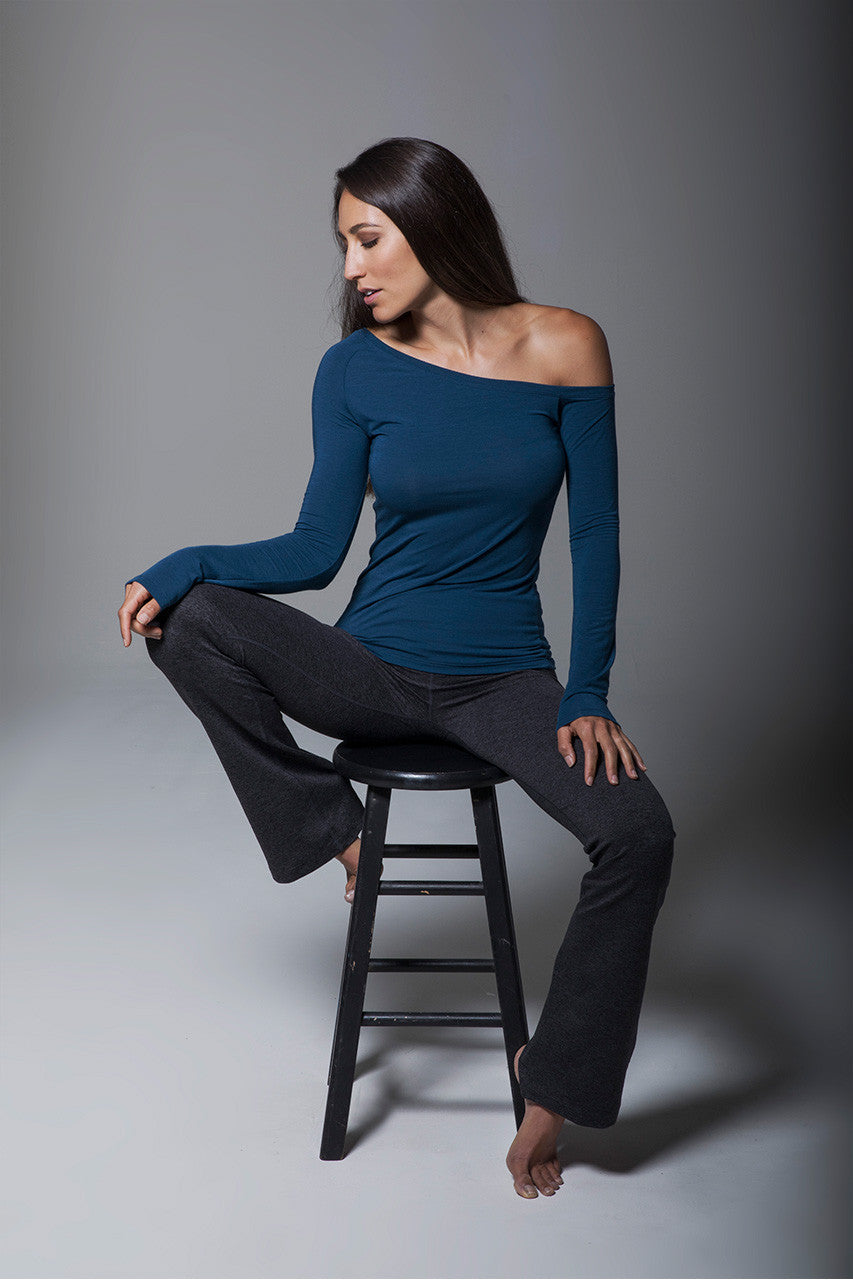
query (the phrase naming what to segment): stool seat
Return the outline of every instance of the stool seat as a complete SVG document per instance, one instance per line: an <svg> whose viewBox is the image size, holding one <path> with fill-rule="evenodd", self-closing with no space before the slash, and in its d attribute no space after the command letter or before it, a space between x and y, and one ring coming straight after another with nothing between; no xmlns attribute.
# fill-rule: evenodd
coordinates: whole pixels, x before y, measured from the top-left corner
<svg viewBox="0 0 853 1280"><path fill-rule="evenodd" d="M334 751L333 762L337 771L350 779L364 784L404 789L435 790L470 789L474 787L489 786L508 780L508 775L495 765L454 744L443 741L418 740L409 742L366 744L341 743Z"/></svg>

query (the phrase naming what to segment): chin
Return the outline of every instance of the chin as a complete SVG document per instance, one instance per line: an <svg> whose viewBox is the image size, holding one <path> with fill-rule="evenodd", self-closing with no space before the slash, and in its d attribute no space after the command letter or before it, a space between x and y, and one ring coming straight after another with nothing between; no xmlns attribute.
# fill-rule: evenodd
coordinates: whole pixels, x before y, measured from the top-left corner
<svg viewBox="0 0 853 1280"><path fill-rule="evenodd" d="M389 324L396 323L408 316L411 309L407 307L395 313L387 314L380 316L375 316L375 310L374 308L375 323L380 324Z"/></svg>

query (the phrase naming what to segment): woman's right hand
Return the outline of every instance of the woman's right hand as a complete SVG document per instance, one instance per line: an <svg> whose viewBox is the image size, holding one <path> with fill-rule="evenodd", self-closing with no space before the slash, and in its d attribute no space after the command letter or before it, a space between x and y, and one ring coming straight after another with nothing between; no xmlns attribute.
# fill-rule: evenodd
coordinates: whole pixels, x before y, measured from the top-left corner
<svg viewBox="0 0 853 1280"><path fill-rule="evenodd" d="M160 606L143 585L133 580L126 587L126 596L123 604L118 611L121 632L125 647L130 645L132 631L145 637L158 639L162 638L162 627L152 626L151 621L160 611Z"/></svg>

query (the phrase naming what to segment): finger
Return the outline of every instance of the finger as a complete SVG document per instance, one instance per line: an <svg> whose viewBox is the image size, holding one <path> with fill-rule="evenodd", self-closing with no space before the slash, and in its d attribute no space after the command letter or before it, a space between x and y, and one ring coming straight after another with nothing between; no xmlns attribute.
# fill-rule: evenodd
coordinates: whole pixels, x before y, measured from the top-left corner
<svg viewBox="0 0 853 1280"><path fill-rule="evenodd" d="M131 644L132 636L134 615L142 603L148 599L150 593L142 585L134 580L126 584L126 590L125 599L118 612L121 633L125 647Z"/></svg>
<svg viewBox="0 0 853 1280"><path fill-rule="evenodd" d="M131 614L125 603L118 611L118 615L121 633L125 648L131 643Z"/></svg>
<svg viewBox="0 0 853 1280"><path fill-rule="evenodd" d="M634 761L626 739L623 737L617 741L618 748L626 771L631 778L636 779L638 775L634 766Z"/></svg>
<svg viewBox="0 0 853 1280"><path fill-rule="evenodd" d="M127 598L118 611L121 634L126 648L131 642L133 630L139 630L134 625L135 620L134 616L139 605L139 598Z"/></svg>
<svg viewBox="0 0 853 1280"><path fill-rule="evenodd" d="M156 600L152 597L147 600L137 614L137 620L142 624L147 626L160 611L160 606Z"/></svg>
<svg viewBox="0 0 853 1280"><path fill-rule="evenodd" d="M571 731L568 726L563 726L558 729L557 735L558 741L558 749L563 756L569 766L575 765L575 753L572 744L572 738Z"/></svg>
<svg viewBox="0 0 853 1280"><path fill-rule="evenodd" d="M618 785L618 761L619 757L616 744L613 737L605 731L606 736L603 738L601 743L605 769L610 783Z"/></svg>
<svg viewBox="0 0 853 1280"><path fill-rule="evenodd" d="M131 625L133 631L145 638L162 639L162 628L154 625L148 626L144 626L135 621Z"/></svg>
<svg viewBox="0 0 853 1280"><path fill-rule="evenodd" d="M590 727L585 732L579 733L584 747L585 765L584 763L585 783L592 786L597 766L599 745L593 731Z"/></svg>
<svg viewBox="0 0 853 1280"><path fill-rule="evenodd" d="M638 763L644 771L647 767L642 759L640 753L633 742L623 733L623 737L628 746L635 757Z"/></svg>
<svg viewBox="0 0 853 1280"><path fill-rule="evenodd" d="M147 638L161 638L162 634L162 627L156 620L146 623L140 621L140 613L131 618L131 629L136 633Z"/></svg>

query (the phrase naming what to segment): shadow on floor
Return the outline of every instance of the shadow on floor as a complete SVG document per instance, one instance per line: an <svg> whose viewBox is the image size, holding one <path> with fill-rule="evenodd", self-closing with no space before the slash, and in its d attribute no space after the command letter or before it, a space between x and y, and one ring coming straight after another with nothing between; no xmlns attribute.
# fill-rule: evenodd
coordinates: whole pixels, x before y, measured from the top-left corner
<svg viewBox="0 0 853 1280"><path fill-rule="evenodd" d="M675 1148L702 1138L757 1105L788 1092L796 1082L798 1073L782 1067L722 1089L711 1088L688 1098L620 1119L613 1127L599 1130L571 1125L563 1129L558 1153L564 1166L584 1164L612 1173L631 1173ZM344 1155L377 1130L397 1110L411 1110L472 1113L479 1112L507 1112L509 1145L512 1135L512 1120L509 1099L433 1099L414 1096L396 1080L388 1079L381 1084L368 1112L359 1123L350 1123ZM356 1079L362 1078L386 1065L387 1058L400 1052L402 1047L399 1041L364 1056L358 1063Z"/></svg>
<svg viewBox="0 0 853 1280"><path fill-rule="evenodd" d="M785 1072L781 1071L723 1090L708 1090L691 1098L622 1119L610 1128L599 1130L571 1126L564 1130L558 1148L563 1168L583 1164L611 1173L628 1173L636 1171L676 1148L705 1137L752 1107L784 1092L790 1082Z"/></svg>

